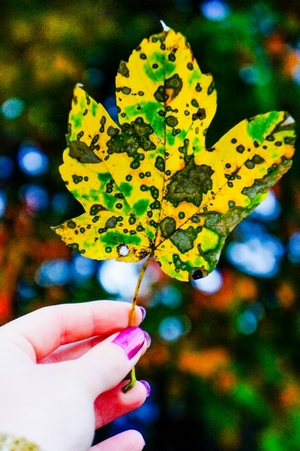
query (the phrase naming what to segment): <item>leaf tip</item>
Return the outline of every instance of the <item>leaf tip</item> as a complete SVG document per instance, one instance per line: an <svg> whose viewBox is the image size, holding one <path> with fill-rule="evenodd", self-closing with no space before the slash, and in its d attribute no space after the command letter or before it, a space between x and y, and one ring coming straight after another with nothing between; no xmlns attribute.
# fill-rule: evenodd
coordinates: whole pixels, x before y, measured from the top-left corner
<svg viewBox="0 0 300 451"><path fill-rule="evenodd" d="M170 29L171 28L167 26L163 20L160 20L161 26L162 24L163 31L168 32Z"/></svg>
<svg viewBox="0 0 300 451"><path fill-rule="evenodd" d="M295 122L294 118L290 115L288 115L288 116L285 120L281 125L284 126L290 125L294 123L295 123Z"/></svg>

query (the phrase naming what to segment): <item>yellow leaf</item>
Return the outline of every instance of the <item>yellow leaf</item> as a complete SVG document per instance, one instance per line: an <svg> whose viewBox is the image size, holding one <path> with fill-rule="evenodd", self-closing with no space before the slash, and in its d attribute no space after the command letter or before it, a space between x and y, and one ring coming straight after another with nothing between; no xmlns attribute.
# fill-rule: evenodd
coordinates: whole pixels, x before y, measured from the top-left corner
<svg viewBox="0 0 300 451"><path fill-rule="evenodd" d="M182 281L204 277L216 267L227 234L264 199L268 191L290 167L295 143L294 121L287 113L274 111L242 121L227 133L211 148L205 147L205 135L216 110L216 90L211 76L202 73L185 38L179 33L165 27L163 32L144 40L132 53L128 62L121 62L116 79L116 96L119 125L113 121L101 104L96 103L80 86L76 85L69 120L68 146L64 153L64 162L60 170L67 187L84 208L83 214L60 225L55 230L69 246L88 257L101 260L111 258L127 262L139 261L148 255L154 257L165 273Z"/></svg>

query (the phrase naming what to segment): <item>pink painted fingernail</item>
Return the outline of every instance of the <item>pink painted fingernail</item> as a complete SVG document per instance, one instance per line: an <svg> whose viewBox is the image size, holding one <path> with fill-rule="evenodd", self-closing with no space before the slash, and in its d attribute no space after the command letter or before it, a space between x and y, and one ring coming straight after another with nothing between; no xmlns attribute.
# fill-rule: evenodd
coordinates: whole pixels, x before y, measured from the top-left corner
<svg viewBox="0 0 300 451"><path fill-rule="evenodd" d="M140 306L138 307L140 308L142 315L142 322L145 318L146 314L146 309L144 307Z"/></svg>
<svg viewBox="0 0 300 451"><path fill-rule="evenodd" d="M145 331L144 330L144 334L147 344L147 348L149 348L151 344L151 338L149 334Z"/></svg>
<svg viewBox="0 0 300 451"><path fill-rule="evenodd" d="M132 359L143 346L144 343L147 339L145 334L143 330L138 327L128 327L119 333L115 338L113 342L124 350L129 360Z"/></svg>
<svg viewBox="0 0 300 451"><path fill-rule="evenodd" d="M146 394L148 398L149 397L151 393L151 387L149 383L145 380L140 380L140 381L144 386L146 390Z"/></svg>

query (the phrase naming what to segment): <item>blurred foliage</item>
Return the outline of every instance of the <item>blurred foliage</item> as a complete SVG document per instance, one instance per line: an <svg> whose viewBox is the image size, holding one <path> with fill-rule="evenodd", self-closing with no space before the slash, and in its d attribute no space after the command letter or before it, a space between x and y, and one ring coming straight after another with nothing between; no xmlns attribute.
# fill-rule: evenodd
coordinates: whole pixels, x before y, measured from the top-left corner
<svg viewBox="0 0 300 451"><path fill-rule="evenodd" d="M1 131L0 154L0 319L1 323L45 305L118 297L110 292L99 275L103 262L86 267L49 228L81 212L80 207L65 188L58 172L67 129L67 120L74 84L80 81L97 101L101 102L114 114L114 77L121 59L125 60L142 39L160 30L160 19L187 37L202 70L213 74L218 92L218 112L209 130L208 145L212 145L225 132L242 119L273 109L286 110L295 118L299 135L300 113L300 4L293 2L268 1L246 2L239 0L197 2L193 0L147 0L140 2L129 0L42 1L34 0L4 0L1 7L0 48L0 115ZM145 433L147 450L268 451L288 451L300 448L300 363L298 353L300 341L299 282L300 247L300 154L298 149L291 169L273 190L281 212L273 217L256 215L230 235L218 267L221 284L208 290L174 281L163 275L154 263L149 269L148 288L139 300L149 312L143 325L153 337L153 345L137 367L138 377L148 379L153 387L152 395L140 410L117 421L98 436L120 430L129 424ZM259 270L269 257L272 261L270 272ZM240 249L239 265L230 256L229 248L234 254ZM122 271L115 270L113 276L116 282L122 277ZM251 256L252 266L246 263ZM259 235L262 245L258 247Z"/></svg>

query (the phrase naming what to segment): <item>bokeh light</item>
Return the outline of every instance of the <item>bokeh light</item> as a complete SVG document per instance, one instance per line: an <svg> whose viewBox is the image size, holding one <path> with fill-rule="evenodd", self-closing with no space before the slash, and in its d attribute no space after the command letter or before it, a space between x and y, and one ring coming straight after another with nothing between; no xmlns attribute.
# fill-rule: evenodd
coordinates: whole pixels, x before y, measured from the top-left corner
<svg viewBox="0 0 300 451"><path fill-rule="evenodd" d="M33 176L38 176L43 174L47 171L49 162L48 161L48 157L35 145L28 143L23 143L21 146L17 156L20 169L26 174Z"/></svg>
<svg viewBox="0 0 300 451"><path fill-rule="evenodd" d="M254 313L248 310L246 310L238 316L236 326L239 332L245 335L249 335L255 332L257 328L257 319Z"/></svg>
<svg viewBox="0 0 300 451"><path fill-rule="evenodd" d="M72 272L72 278L73 278L75 282L79 280L83 280L91 278L95 272L97 266L97 262L94 260L84 257L79 254L76 254L73 259L72 264L71 270Z"/></svg>
<svg viewBox="0 0 300 451"><path fill-rule="evenodd" d="M114 121L118 124L118 114L117 109L115 96L110 96L105 99L103 104L109 114Z"/></svg>
<svg viewBox="0 0 300 451"><path fill-rule="evenodd" d="M227 256L230 262L236 266L239 269L248 274L263 277L271 277L275 276L279 268L280 260L283 255L284 251L282 244L277 238L270 235L265 234L257 237L250 237L243 242L234 242L230 243L227 249Z"/></svg>
<svg viewBox="0 0 300 451"><path fill-rule="evenodd" d="M35 280L38 285L45 287L55 285L63 285L68 283L71 274L70 270L70 266L69 262L63 259L53 259L55 260L47 261L43 262L39 268L35 276Z"/></svg>
<svg viewBox="0 0 300 451"><path fill-rule="evenodd" d="M182 302L182 293L174 286L170 285L166 285L160 290L157 297L158 297L162 305L163 305L172 309L175 309L179 307Z"/></svg>
<svg viewBox="0 0 300 451"><path fill-rule="evenodd" d="M298 230L291 235L288 242L288 256L289 260L293 263L299 264L300 262L300 231Z"/></svg>
<svg viewBox="0 0 300 451"><path fill-rule="evenodd" d="M216 269L213 271L207 276L202 279L194 280L192 281L192 285L198 290L208 294L212 294L220 290L221 288L223 283L223 279L221 273L218 269Z"/></svg>
<svg viewBox="0 0 300 451"><path fill-rule="evenodd" d="M268 278L275 276L279 269L281 260L284 254L284 247L280 239L267 232L263 225L255 222L249 219L246 219L239 224L234 233L235 235L239 236L238 241L232 241L228 246L226 250L226 255L229 261L239 269L248 274L255 276Z"/></svg>
<svg viewBox="0 0 300 451"><path fill-rule="evenodd" d="M271 189L268 193L267 197L258 205L252 213L251 216L252 218L256 218L263 221L271 221L276 219L280 216L281 210L281 206L274 193Z"/></svg>
<svg viewBox="0 0 300 451"><path fill-rule="evenodd" d="M227 18L230 12L230 10L228 4L223 1L219 0L208 0L200 5L200 8L202 13L208 20L215 21L221 21Z"/></svg>
<svg viewBox="0 0 300 451"><path fill-rule="evenodd" d="M188 319L180 316L166 316L160 323L158 327L158 333L162 339L168 342L172 342L177 340L183 335L190 329L190 323Z"/></svg>
<svg viewBox="0 0 300 451"><path fill-rule="evenodd" d="M24 101L18 98L14 97L9 99L8 99L2 104L1 108L1 112L4 117L11 120L18 118L22 113L25 107Z"/></svg>
<svg viewBox="0 0 300 451"><path fill-rule="evenodd" d="M3 216L6 208L7 202L7 198L6 193L2 190L0 190L0 217Z"/></svg>
<svg viewBox="0 0 300 451"><path fill-rule="evenodd" d="M118 299L131 300L133 296L142 262L134 263L119 262L111 259L102 262L97 273L98 281L107 293L117 297ZM141 296L146 293L148 289L147 287L150 281L146 273L139 292Z"/></svg>
<svg viewBox="0 0 300 451"><path fill-rule="evenodd" d="M19 284L18 282L17 290L18 294L23 300L27 300L27 301L32 299L37 295L37 291L33 284L25 280L20 280Z"/></svg>
<svg viewBox="0 0 300 451"><path fill-rule="evenodd" d="M47 190L44 186L35 184L28 184L22 186L20 190L21 196L25 201L28 208L33 212L41 212L48 207L49 200L49 196Z"/></svg>

